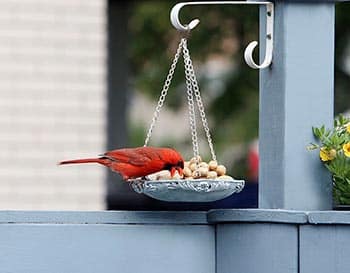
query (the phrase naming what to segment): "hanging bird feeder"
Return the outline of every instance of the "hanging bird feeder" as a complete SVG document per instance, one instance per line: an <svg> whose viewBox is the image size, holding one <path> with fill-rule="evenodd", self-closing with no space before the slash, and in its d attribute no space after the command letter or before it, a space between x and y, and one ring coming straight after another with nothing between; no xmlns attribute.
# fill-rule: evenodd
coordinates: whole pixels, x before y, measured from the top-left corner
<svg viewBox="0 0 350 273"><path fill-rule="evenodd" d="M170 177L170 172L165 170L142 178L134 179L130 181L133 189L138 193L142 193L156 199L171 202L208 202L222 199L234 193L240 192L244 186L244 180L237 180L226 174L226 168L222 165L218 165L216 156L200 92L187 45L187 38L182 38L179 44L161 92L145 141L144 146L148 145L154 128L158 119L166 98L176 66L181 55L183 56L185 69L185 76L188 111L189 122L193 149L193 157L190 161L185 161L183 175L176 173L174 177ZM208 163L202 162L199 150L196 117L196 107L197 107L209 147L212 160Z"/></svg>
<svg viewBox="0 0 350 273"><path fill-rule="evenodd" d="M187 25L182 25L178 17L180 9L185 5L224 4L251 4L266 5L266 55L262 64L257 66L252 57L252 53L258 42L251 42L246 49L244 54L247 64L254 69L263 69L268 67L272 62L274 5L272 2L256 1L223 1L193 2L178 3L173 7L170 17L172 23L184 36L180 41L161 92L143 147L119 149L107 152L97 158L91 158L63 161L58 164L93 163L99 163L122 175L124 180L129 181L135 191L163 201L186 202L208 202L222 199L234 193L240 192L244 186L244 180L237 180L226 174L226 167L218 164L199 88L187 44L187 38L190 31L199 23L198 19L193 20ZM147 147L162 107L165 101L178 60L182 54L184 60L186 91L193 152L193 159L184 162L182 158L177 152L167 148L160 149ZM210 162L202 162L199 151L196 118L196 107L203 126L212 158ZM143 158L146 154L152 153L151 157L146 156L148 159L157 158L153 161L142 162L141 167L139 157ZM171 151L173 155L168 158L162 158L162 154L166 151ZM157 170L163 170L156 173L149 173Z"/></svg>

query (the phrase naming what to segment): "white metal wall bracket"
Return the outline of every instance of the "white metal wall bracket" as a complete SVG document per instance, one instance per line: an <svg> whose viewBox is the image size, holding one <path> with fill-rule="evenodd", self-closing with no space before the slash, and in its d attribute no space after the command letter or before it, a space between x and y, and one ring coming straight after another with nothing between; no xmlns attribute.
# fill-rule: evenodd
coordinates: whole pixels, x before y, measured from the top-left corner
<svg viewBox="0 0 350 273"><path fill-rule="evenodd" d="M199 23L199 19L193 19L189 24L185 25L181 24L179 20L179 13L182 7L189 5L204 5L241 4L249 4L266 5L266 39L265 56L263 61L260 65L256 64L253 58L253 52L258 43L257 41L251 41L245 50L244 56L246 63L252 68L257 69L266 68L272 63L273 41L274 12L274 5L272 2L262 1L247 1L210 1L188 2L182 2L175 5L172 9L170 14L170 18L171 22L176 29L183 32L188 32L195 28Z"/></svg>

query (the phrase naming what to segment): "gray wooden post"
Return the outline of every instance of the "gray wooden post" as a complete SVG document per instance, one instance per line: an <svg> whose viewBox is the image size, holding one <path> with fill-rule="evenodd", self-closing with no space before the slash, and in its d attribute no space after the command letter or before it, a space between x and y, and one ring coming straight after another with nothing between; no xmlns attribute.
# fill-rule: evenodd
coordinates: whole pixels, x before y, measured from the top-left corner
<svg viewBox="0 0 350 273"><path fill-rule="evenodd" d="M275 1L275 30L273 60L271 67L260 71L260 124L259 135L260 157L259 190L259 208L273 208L303 210L323 210L332 208L331 187L331 177L319 162L317 152L307 151L306 146L313 141L312 126L324 125L332 126L333 115L334 25L334 1ZM265 40L265 27L263 22L261 26L261 41ZM261 23L265 20L264 8L261 7ZM264 54L263 48L260 55Z"/></svg>

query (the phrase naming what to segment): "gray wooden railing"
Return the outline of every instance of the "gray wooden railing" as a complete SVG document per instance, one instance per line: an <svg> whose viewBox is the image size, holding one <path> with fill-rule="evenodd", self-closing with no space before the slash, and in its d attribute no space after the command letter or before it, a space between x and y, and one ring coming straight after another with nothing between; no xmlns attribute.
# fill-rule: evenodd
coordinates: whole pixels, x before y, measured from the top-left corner
<svg viewBox="0 0 350 273"><path fill-rule="evenodd" d="M22 212L0 212L0 272L7 273L63 273L96 273L101 272L105 273L120 272L127 273L144 272L161 273L165 272L174 273L236 273L282 273L344 273L349 272L350 262L348 255L350 251L350 212L300 212L296 211L252 209L253 210L215 210L207 212Z"/></svg>

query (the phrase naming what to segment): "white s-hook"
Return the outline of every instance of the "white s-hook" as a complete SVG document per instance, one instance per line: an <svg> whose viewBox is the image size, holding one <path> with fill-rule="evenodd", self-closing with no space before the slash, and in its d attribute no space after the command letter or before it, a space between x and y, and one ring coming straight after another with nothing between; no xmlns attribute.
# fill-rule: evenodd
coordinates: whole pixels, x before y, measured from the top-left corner
<svg viewBox="0 0 350 273"><path fill-rule="evenodd" d="M266 36L265 57L263 61L260 65L256 64L253 58L253 51L258 44L257 40L250 43L245 50L244 55L245 60L248 65L252 68L256 69L260 69L268 67L272 63L273 41L273 36L274 14L274 5L272 2L260 1L251 1L210 1L188 2L182 2L175 5L172 9L170 14L170 18L171 22L175 28L182 32L188 32L195 28L199 23L199 19L192 20L189 24L185 25L181 24L179 20L179 13L182 7L188 5L210 5L233 4L251 4L266 5Z"/></svg>

